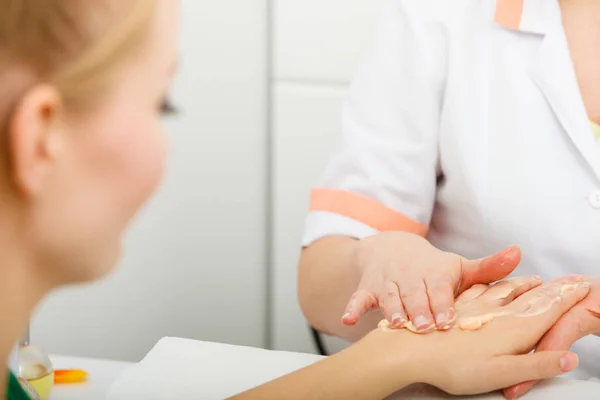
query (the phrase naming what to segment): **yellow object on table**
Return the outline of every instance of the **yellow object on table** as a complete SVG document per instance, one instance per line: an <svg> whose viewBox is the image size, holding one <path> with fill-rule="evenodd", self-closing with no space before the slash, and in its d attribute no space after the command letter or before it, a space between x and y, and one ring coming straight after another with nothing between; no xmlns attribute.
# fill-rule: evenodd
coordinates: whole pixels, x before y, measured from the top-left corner
<svg viewBox="0 0 600 400"><path fill-rule="evenodd" d="M88 373L82 370L76 369L71 369L67 370L54 370L54 384L67 384L80 383L85 381L87 377Z"/></svg>

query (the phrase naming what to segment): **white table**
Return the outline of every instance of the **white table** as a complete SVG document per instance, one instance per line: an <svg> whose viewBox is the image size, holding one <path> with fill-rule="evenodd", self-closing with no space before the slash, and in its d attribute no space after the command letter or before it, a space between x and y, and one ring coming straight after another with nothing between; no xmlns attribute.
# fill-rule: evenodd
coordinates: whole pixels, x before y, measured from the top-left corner
<svg viewBox="0 0 600 400"><path fill-rule="evenodd" d="M141 362L126 370L117 380L109 391L108 400L161 400L186 399L221 400L228 397L318 361L321 357L313 355L274 351L238 346L173 338L163 338ZM526 396L522 400L550 400L559 399L596 400L600 399L600 383L559 379L539 385ZM417 399L426 400L444 400L466 399L465 397L451 397L430 388L421 386L410 388L391 398L397 400ZM472 397L468 400L505 400L499 393Z"/></svg>
<svg viewBox="0 0 600 400"><path fill-rule="evenodd" d="M51 360L55 369L82 369L89 373L87 382L78 384L62 385L55 385L50 396L50 400L65 400L69 399L88 400L105 400L109 389L112 384L124 370L133 365L132 363L75 357L55 356L50 356Z"/></svg>

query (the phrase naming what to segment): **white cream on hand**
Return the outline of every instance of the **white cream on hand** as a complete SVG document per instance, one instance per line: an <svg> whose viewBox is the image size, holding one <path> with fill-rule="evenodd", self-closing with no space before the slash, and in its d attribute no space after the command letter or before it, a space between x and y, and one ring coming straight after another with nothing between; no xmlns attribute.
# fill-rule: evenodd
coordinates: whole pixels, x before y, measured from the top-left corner
<svg viewBox="0 0 600 400"><path fill-rule="evenodd" d="M505 290L494 293L494 297L485 297L470 298L461 301L460 299L455 303L456 313L456 320L452 328L457 328L466 331L474 331L480 329L488 323L496 318L505 316L526 317L531 317L543 314L551 309L553 305L560 301L564 294L579 287L578 284L557 284L551 289L556 292L549 296L547 291L540 291L526 303L517 308L513 303L503 306L499 306L498 302L509 296L514 289L514 286L505 286ZM384 319L379 323L378 328L385 331L407 330L416 333L423 333L418 331L411 321L406 322L400 328L391 328L388 320ZM436 326L433 330L437 330Z"/></svg>

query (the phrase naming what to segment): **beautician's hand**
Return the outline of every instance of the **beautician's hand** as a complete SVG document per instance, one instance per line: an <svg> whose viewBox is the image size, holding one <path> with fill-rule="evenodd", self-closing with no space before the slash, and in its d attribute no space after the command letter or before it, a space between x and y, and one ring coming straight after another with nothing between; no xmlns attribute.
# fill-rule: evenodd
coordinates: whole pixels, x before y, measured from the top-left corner
<svg viewBox="0 0 600 400"><path fill-rule="evenodd" d="M455 297L475 284L487 284L504 278L516 268L522 256L518 247L510 247L499 253L479 260L469 260L458 255L438 250L425 239L414 234L402 232L390 232L376 235L361 241L356 254L358 267L362 269L362 277L357 290L350 299L342 320L345 325L354 326L364 314L379 307L393 328L399 328L409 321L421 332L425 333L436 329L448 329L455 320L454 301Z"/></svg>
<svg viewBox="0 0 600 400"><path fill-rule="evenodd" d="M600 278L587 278L591 284L591 290L589 295L580 303L575 306L558 321L547 333L541 340L535 350L538 352L553 350L567 350L578 340L590 334L600 334ZM537 382L533 381L518 384L505 390L505 396L509 399L515 399L522 396L530 390Z"/></svg>
<svg viewBox="0 0 600 400"><path fill-rule="evenodd" d="M488 392L506 387L514 383L526 380L551 378L573 370L577 364L577 355L564 351L547 351L528 354L542 337L559 319L562 315L583 299L589 292L589 283L582 281L582 277L565 277L535 288L522 294L532 284L526 280L513 280L502 285L518 283L509 295L502 287L478 285L464 293L462 301L466 306L457 311L458 321L472 315L472 310L478 310L484 314L505 314L492 320L478 330L467 332L456 327L448 331L440 331L425 335L418 335L401 330L396 330L378 333L378 340L384 341L389 353L411 365L415 373L408 381L427 383L454 395L468 395ZM462 310L467 310L465 316Z"/></svg>

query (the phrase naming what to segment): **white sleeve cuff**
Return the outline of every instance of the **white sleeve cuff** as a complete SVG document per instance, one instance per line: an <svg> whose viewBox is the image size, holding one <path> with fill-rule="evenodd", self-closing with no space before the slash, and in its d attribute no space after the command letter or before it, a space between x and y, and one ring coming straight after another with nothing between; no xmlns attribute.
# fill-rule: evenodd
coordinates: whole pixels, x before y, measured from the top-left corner
<svg viewBox="0 0 600 400"><path fill-rule="evenodd" d="M302 247L306 247L320 239L329 236L346 236L358 239L362 239L380 233L375 229L363 223L347 217L328 212L315 211L308 214L305 224L305 229L302 241Z"/></svg>

